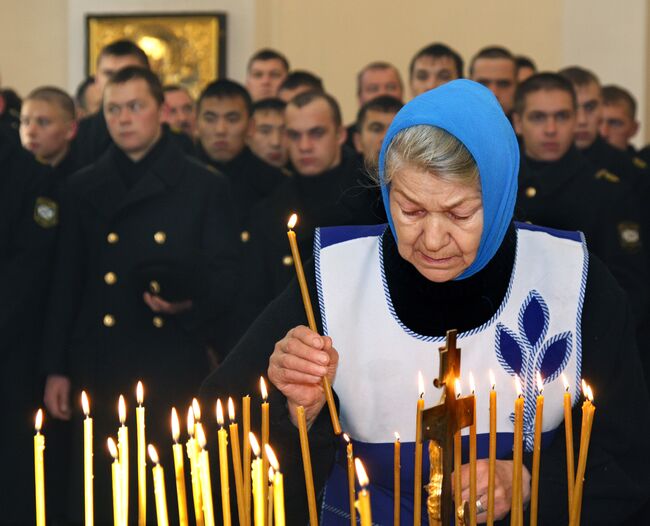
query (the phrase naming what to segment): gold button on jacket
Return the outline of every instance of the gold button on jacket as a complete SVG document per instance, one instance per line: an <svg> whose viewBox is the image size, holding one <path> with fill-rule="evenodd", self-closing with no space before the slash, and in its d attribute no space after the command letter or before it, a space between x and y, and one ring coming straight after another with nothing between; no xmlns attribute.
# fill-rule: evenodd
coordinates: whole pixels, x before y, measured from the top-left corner
<svg viewBox="0 0 650 526"><path fill-rule="evenodd" d="M161 245L165 243L166 241L166 233L163 231L159 231L154 234L154 239L156 243Z"/></svg>
<svg viewBox="0 0 650 526"><path fill-rule="evenodd" d="M104 276L104 280L107 285L111 285L115 284L117 280L117 275L113 272L107 272Z"/></svg>
<svg viewBox="0 0 650 526"><path fill-rule="evenodd" d="M104 326L108 327L112 327L115 325L116 321L114 316L110 314L106 314L103 318L103 322Z"/></svg>
<svg viewBox="0 0 650 526"><path fill-rule="evenodd" d="M536 196L537 191L535 187L528 187L527 189L526 187L525 193L528 198L532 198Z"/></svg>
<svg viewBox="0 0 650 526"><path fill-rule="evenodd" d="M152 294L160 294L161 290L160 284L155 280L151 280L149 284L149 289Z"/></svg>
<svg viewBox="0 0 650 526"><path fill-rule="evenodd" d="M162 328L164 324L164 322L163 318L159 316L155 316L152 321L153 321L153 325L157 328Z"/></svg>
<svg viewBox="0 0 650 526"><path fill-rule="evenodd" d="M119 241L119 237L117 233L113 232L112 232L107 235L107 240L109 244L115 244Z"/></svg>
<svg viewBox="0 0 650 526"><path fill-rule="evenodd" d="M293 264L293 260L292 256L287 255L282 258L282 264L285 266L290 266Z"/></svg>

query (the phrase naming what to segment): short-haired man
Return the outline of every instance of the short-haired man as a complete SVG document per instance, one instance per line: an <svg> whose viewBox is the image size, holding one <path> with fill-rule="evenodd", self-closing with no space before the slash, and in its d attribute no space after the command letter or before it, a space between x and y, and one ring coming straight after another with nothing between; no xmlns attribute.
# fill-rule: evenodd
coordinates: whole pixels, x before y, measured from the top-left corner
<svg viewBox="0 0 650 526"><path fill-rule="evenodd" d="M353 140L356 151L362 155L365 164L369 167L376 167L380 150L383 139L395 115L401 108L403 104L400 100L390 96L385 95L370 100L363 104L358 113L355 127L356 129Z"/></svg>
<svg viewBox="0 0 650 526"><path fill-rule="evenodd" d="M411 93L413 97L453 80L463 77L464 64L461 55L446 45L441 43L433 43L419 50L412 59L409 66L409 78Z"/></svg>
<svg viewBox="0 0 650 526"><path fill-rule="evenodd" d="M531 76L537 72L537 68L535 64L532 59L524 55L520 55L515 57L516 67L517 82L518 84L524 81Z"/></svg>
<svg viewBox="0 0 650 526"><path fill-rule="evenodd" d="M247 68L246 80L245 85L253 101L277 96L279 87L286 78L289 71L289 63L285 56L275 50L269 49L262 49L254 54L249 60Z"/></svg>
<svg viewBox="0 0 650 526"><path fill-rule="evenodd" d="M198 155L201 160L224 174L230 182L242 241L248 241L248 223L250 210L258 202L271 193L284 177L279 169L266 163L252 153L246 144L246 139L251 127L252 102L248 91L239 83L226 79L220 79L208 85L200 95L197 105L197 123Z"/></svg>
<svg viewBox="0 0 650 526"><path fill-rule="evenodd" d="M635 312L639 319L644 315L646 299L645 262L639 226L640 218L637 202L630 194L629 189L617 176L590 163L573 144L577 109L576 95L570 82L562 76L552 73L541 73L532 76L517 88L512 122L522 142L519 190L517 202L517 214L519 219L554 228L569 230L579 230L585 233L589 248L605 262L632 300Z"/></svg>
<svg viewBox="0 0 650 526"><path fill-rule="evenodd" d="M515 59L511 52L505 48L493 46L481 49L471 60L469 71L469 78L484 85L494 93L504 112L509 118L513 108L514 96L517 85L517 68Z"/></svg>
<svg viewBox="0 0 650 526"><path fill-rule="evenodd" d="M103 110L114 143L97 162L74 174L68 181L62 201L62 219L50 303L45 330L44 369L47 375L45 402L51 418L70 419L80 388L91 390L96 407L111 407L120 393L130 392L139 379L148 387L151 416L146 426L152 436L163 436L169 406L187 407L209 365L197 330L205 320L225 316L235 294L237 242L226 179L185 156L162 125L163 90L158 78L148 68L128 67L116 72L108 81L104 91ZM79 497L70 510L70 522L81 522L83 515L80 456L72 455L71 495ZM103 436L111 430L114 418L104 411L94 413L96 434ZM95 494L110 494L110 478L100 470L95 471ZM106 517L111 513L109 499L95 500L95 516ZM129 500L137 501L134 483ZM136 505L130 519L137 521Z"/></svg>
<svg viewBox="0 0 650 526"><path fill-rule="evenodd" d="M172 130L184 133L193 139L195 134L196 118L195 104L193 99L187 88L179 85L168 85L163 88L165 98L163 120L168 123Z"/></svg>
<svg viewBox="0 0 650 526"><path fill-rule="evenodd" d="M637 108L637 104L635 99L629 91L619 86L611 85L602 87L603 109L603 116L599 130L601 136L612 146L622 151L626 151L635 158L637 152L630 143L631 139L637 134L639 127L639 123L636 116Z"/></svg>
<svg viewBox="0 0 650 526"><path fill-rule="evenodd" d="M286 103L292 100L295 96L308 91L316 91L323 92L324 90L322 79L316 75L308 71L302 70L297 70L289 73L286 79L283 81L278 90L278 97Z"/></svg>
<svg viewBox="0 0 650 526"><path fill-rule="evenodd" d="M247 143L253 153L267 163L279 169L284 170L288 159L285 136L285 118L284 114L286 106L285 102L278 98L268 98L255 102L252 107L252 122L248 132Z"/></svg>
<svg viewBox="0 0 650 526"><path fill-rule="evenodd" d="M102 95L100 86L95 81L95 77L91 75L85 78L79 85L75 93L75 103L77 120L83 118L98 112L101 106L101 99Z"/></svg>

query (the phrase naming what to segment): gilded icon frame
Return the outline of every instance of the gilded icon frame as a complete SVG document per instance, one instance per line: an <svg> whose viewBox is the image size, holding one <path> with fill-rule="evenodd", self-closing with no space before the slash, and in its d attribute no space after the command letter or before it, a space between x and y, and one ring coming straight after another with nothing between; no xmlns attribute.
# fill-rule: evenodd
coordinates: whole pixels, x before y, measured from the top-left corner
<svg viewBox="0 0 650 526"><path fill-rule="evenodd" d="M152 68L159 76L164 84L179 84L187 88L195 99L207 84L214 80L226 76L226 13L200 13L188 13L104 14L98 15L90 14L86 16L86 75L93 75L96 69L97 59L102 47L118 39L129 39L140 45L147 54Z"/></svg>

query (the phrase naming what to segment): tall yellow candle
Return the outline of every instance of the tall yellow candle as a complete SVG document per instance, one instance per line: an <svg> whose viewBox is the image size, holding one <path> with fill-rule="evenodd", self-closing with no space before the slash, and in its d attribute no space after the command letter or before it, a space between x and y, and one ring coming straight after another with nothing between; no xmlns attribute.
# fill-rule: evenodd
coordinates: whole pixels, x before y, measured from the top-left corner
<svg viewBox="0 0 650 526"><path fill-rule="evenodd" d="M164 471L162 467L159 463L159 458L154 446L150 444L148 448L149 455L154 466L152 468L156 508L157 522L158 526L168 526L168 515L166 497L166 492L164 476Z"/></svg>
<svg viewBox="0 0 650 526"><path fill-rule="evenodd" d="M201 485L201 489L203 505L203 513L205 526L214 526L215 522L212 495L211 477L210 470L209 455L206 449L207 442L205 434L202 426L197 426L197 441L201 449L198 460Z"/></svg>
<svg viewBox="0 0 650 526"><path fill-rule="evenodd" d="M462 459L461 455L462 451L461 446L461 432L459 429L454 435L454 498L455 510L461 509L462 505L462 495L461 472ZM460 380L456 377L455 382L455 390L456 398L460 398L462 393ZM454 513L455 521L456 526L460 526L460 518L458 513Z"/></svg>
<svg viewBox="0 0 650 526"><path fill-rule="evenodd" d="M196 427L194 417L194 411L191 406L188 411L187 422L187 430L189 438L186 445L187 454L190 464L190 470L195 520L197 526L204 526L203 506L198 459L196 440L194 435Z"/></svg>
<svg viewBox="0 0 650 526"><path fill-rule="evenodd" d="M470 504L469 508L470 516L470 526L476 526L477 522L477 512L475 504L477 500L477 438L476 415L476 388L473 374L470 372L469 377L470 389L473 399L473 421L470 427L469 444L470 478L470 495L469 500Z"/></svg>
<svg viewBox="0 0 650 526"><path fill-rule="evenodd" d="M93 469L93 420L90 416L90 406L88 397L85 391L82 391L81 398L82 409L85 416L83 429L84 431L84 506L85 526L93 526L94 522Z"/></svg>
<svg viewBox="0 0 650 526"><path fill-rule="evenodd" d="M251 471L252 469L252 483L253 505L254 511L253 515L254 519L254 526L263 526L265 521L265 510L266 510L262 485L263 478L261 473L262 467L261 453L258 441L253 433L249 432L248 440L251 446L252 453L256 457L252 462Z"/></svg>
<svg viewBox="0 0 650 526"><path fill-rule="evenodd" d="M535 428L534 435L533 462L531 478L530 522L530 526L536 526L538 519L539 476L541 449L541 438L543 422L543 409L544 405L543 386L543 381L540 373L537 372L538 395L536 401Z"/></svg>
<svg viewBox="0 0 650 526"><path fill-rule="evenodd" d="M198 439L198 428L201 424L201 409L198 400L195 398L193 398L192 403L192 409L194 417L194 431L193 436ZM197 458L200 451L200 447L197 440L195 444L197 454Z"/></svg>
<svg viewBox="0 0 650 526"><path fill-rule="evenodd" d="M172 447L173 451L175 477L179 522L180 526L188 526L188 519L187 502L185 480L183 452L182 446L179 442L180 434L180 426L178 416L175 408L172 408L171 415L171 421L172 435L174 443Z"/></svg>
<svg viewBox="0 0 650 526"><path fill-rule="evenodd" d="M263 470L262 468L263 482L262 486L264 493L264 500L268 502L268 473L269 463L266 454L265 447L269 442L269 408L267 387L263 377L260 377L260 390L262 398L261 411L261 437L262 441L261 446L262 450Z"/></svg>
<svg viewBox="0 0 650 526"><path fill-rule="evenodd" d="M280 468L278 460L271 447L267 444L266 449L267 457L269 460L270 465L274 472L273 483L273 490L274 526L285 526L285 507L284 498L283 475L280 471Z"/></svg>
<svg viewBox="0 0 650 526"><path fill-rule="evenodd" d="M491 388L489 402L489 453L488 464L489 468L488 475L488 495L487 526L493 526L494 522L495 478L496 458L496 426L497 404L497 399L495 382L495 378L492 370L489 371Z"/></svg>
<svg viewBox="0 0 650 526"><path fill-rule="evenodd" d="M358 497L358 504L361 526L372 526L372 519L370 498L370 494L367 488L369 481L366 472L360 459L356 458L355 461L355 466L359 483L361 487Z"/></svg>
<svg viewBox="0 0 650 526"><path fill-rule="evenodd" d="M251 522L251 472L251 447L248 438L250 431L250 396L247 395L242 398L242 417L243 457L243 477L244 499L244 507L246 515L246 526L250 526Z"/></svg>
<svg viewBox="0 0 650 526"><path fill-rule="evenodd" d="M521 384L518 376L515 376L515 381L517 396L515 402L514 415L515 413L514 430L513 457L513 483L511 513L511 526L520 526L523 521L520 517L523 517L522 489L523 427L523 419L524 399L522 393Z"/></svg>
<svg viewBox="0 0 650 526"><path fill-rule="evenodd" d="M582 410L583 425L580 440L580 446L576 477L574 485L573 502L570 518L570 526L578 526L580 522L584 477L586 469L586 465L595 408L593 404L593 394L591 388L583 382L583 389L586 399L583 405Z"/></svg>
<svg viewBox="0 0 650 526"><path fill-rule="evenodd" d="M422 456L423 452L422 435L422 415L424 408L424 381L421 371L418 371L418 392L419 396L417 401L416 414L415 454L414 467L414 506L413 510L414 518L414 526L421 526L422 496Z"/></svg>
<svg viewBox="0 0 650 526"><path fill-rule="evenodd" d="M567 478L568 498L568 509L570 515L572 507L575 475L574 455L573 436L572 413L572 405L570 387L565 375L561 374L565 390L563 400L564 418L566 453Z"/></svg>
<svg viewBox="0 0 650 526"><path fill-rule="evenodd" d="M394 526L400 526L401 499L401 447L399 434L395 431L394 454L394 521Z"/></svg>
<svg viewBox="0 0 650 526"><path fill-rule="evenodd" d="M289 229L287 233L298 281L309 326L312 331L318 332L303 267L295 234L293 230L297 222L297 214L292 214L287 225ZM338 415L330 383L328 377L323 377L322 383L328 406L333 429L335 434L339 435L341 431Z"/></svg>
<svg viewBox="0 0 650 526"><path fill-rule="evenodd" d="M112 466L112 496L113 508L114 526L121 526L123 516L121 509L122 504L121 489L121 475L118 450L113 438L108 438L107 443L109 452L113 459Z"/></svg>
<svg viewBox="0 0 650 526"><path fill-rule="evenodd" d="M356 526L357 522L356 520L355 495L355 476L354 465L353 446L349 437L346 433L343 433L343 437L346 443L347 470L348 482L348 490L349 498L350 516L351 526Z"/></svg>
<svg viewBox="0 0 650 526"><path fill-rule="evenodd" d="M272 526L273 524L274 503L273 498L273 491L274 471L272 467L269 467L267 477L268 482L269 480L269 486L267 489L267 510L266 525ZM266 456L266 452L264 455Z"/></svg>
<svg viewBox="0 0 650 526"><path fill-rule="evenodd" d="M310 523L311 526L318 526L318 517L316 505L316 500L313 480L313 476L306 420L303 406L299 406L297 409L298 424L302 457L305 477L306 491L308 503Z"/></svg>
<svg viewBox="0 0 650 526"><path fill-rule="evenodd" d="M120 490L122 500L121 511L123 515L122 520L123 524L128 524L129 496L129 453L128 430L126 423L126 407L123 395L120 395L118 405L118 413L120 424L118 431L118 447L121 478Z"/></svg>
<svg viewBox="0 0 650 526"><path fill-rule="evenodd" d="M216 404L216 418L219 426L218 437L220 475L223 525L230 526L231 522L230 497L228 459L228 439L226 430L224 428L224 417L222 404L219 398Z"/></svg>
<svg viewBox="0 0 650 526"><path fill-rule="evenodd" d="M137 450L138 497L138 522L139 526L146 526L146 451L145 428L145 409L143 405L144 394L142 381L138 381L136 389L136 397L137 401L136 416Z"/></svg>
<svg viewBox="0 0 650 526"><path fill-rule="evenodd" d="M245 526L246 517L243 486L242 466L239 440L238 425L235 420L235 412L233 399L229 397L228 402L228 409L230 425L229 426L229 433L231 446L233 466L235 482L239 524Z"/></svg>
<svg viewBox="0 0 650 526"><path fill-rule="evenodd" d="M43 412L41 408L36 412L35 423L34 450L35 495L36 521L36 526L45 526L46 520L44 474L44 459L45 439L41 431L43 420Z"/></svg>

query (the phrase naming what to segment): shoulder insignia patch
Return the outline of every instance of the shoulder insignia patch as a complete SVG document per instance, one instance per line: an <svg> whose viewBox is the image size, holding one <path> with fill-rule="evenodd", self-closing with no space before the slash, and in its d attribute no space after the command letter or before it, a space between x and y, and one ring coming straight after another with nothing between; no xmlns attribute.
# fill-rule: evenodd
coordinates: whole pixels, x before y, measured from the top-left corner
<svg viewBox="0 0 650 526"><path fill-rule="evenodd" d="M613 183L619 183L620 181L620 177L605 169L600 169L602 170L597 171L595 175L596 180L597 179L602 179L608 182Z"/></svg>
<svg viewBox="0 0 650 526"><path fill-rule="evenodd" d="M642 159L636 156L633 157L633 162L635 166L639 168L644 170L648 168L648 164Z"/></svg>
<svg viewBox="0 0 650 526"><path fill-rule="evenodd" d="M34 214L34 221L43 228L51 228L58 225L58 219L59 211L57 202L49 198L40 195L35 201Z"/></svg>
<svg viewBox="0 0 650 526"><path fill-rule="evenodd" d="M622 222L617 225L621 247L626 250L634 252L638 250L641 246L641 240L639 224L635 222Z"/></svg>

